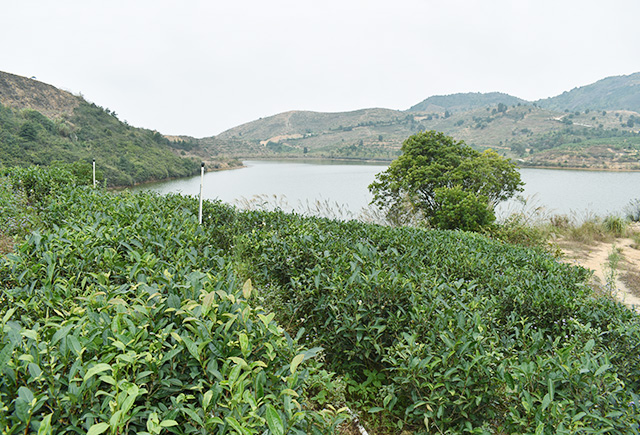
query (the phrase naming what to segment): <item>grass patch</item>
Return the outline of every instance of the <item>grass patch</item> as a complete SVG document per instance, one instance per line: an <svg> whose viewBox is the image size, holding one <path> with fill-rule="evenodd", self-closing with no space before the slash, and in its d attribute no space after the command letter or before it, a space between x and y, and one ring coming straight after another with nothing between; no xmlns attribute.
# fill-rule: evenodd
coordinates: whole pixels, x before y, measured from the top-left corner
<svg viewBox="0 0 640 435"><path fill-rule="evenodd" d="M634 296L640 297L640 272L636 271L625 271L620 275L620 279Z"/></svg>

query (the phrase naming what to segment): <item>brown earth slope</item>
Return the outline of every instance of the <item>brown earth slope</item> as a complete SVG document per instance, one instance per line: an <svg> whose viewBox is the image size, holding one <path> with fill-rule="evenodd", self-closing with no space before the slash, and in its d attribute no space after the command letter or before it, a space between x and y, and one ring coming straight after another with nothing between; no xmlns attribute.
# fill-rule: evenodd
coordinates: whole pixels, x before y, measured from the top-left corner
<svg viewBox="0 0 640 435"><path fill-rule="evenodd" d="M81 99L68 92L56 88L56 87L43 83L36 80L0 71L0 103L5 106L17 109L30 109L35 110L50 118L58 118L64 115L72 115L74 110L80 103Z"/></svg>

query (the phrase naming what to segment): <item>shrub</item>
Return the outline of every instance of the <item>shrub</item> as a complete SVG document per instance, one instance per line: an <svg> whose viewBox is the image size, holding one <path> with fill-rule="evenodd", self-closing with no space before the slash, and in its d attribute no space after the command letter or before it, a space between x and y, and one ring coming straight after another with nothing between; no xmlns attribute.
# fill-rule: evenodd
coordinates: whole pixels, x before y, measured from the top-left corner
<svg viewBox="0 0 640 435"><path fill-rule="evenodd" d="M386 227L264 211L240 212L218 203L205 203L203 225L197 225L197 200L176 195L118 194L81 187L68 187L38 209L44 224L13 252L0 260L0 425L5 431L32 432L193 433L335 433L345 411L336 409L343 399L375 433L566 433L587 432L636 433L639 415L631 405L640 386L640 317L616 301L596 296L586 284L589 271L558 262L543 251L492 240L477 233Z"/></svg>
<svg viewBox="0 0 640 435"><path fill-rule="evenodd" d="M321 349L305 349L274 321L274 315L261 308L255 290L248 281L239 285L232 265L214 244L218 240L196 221L197 201L177 196L162 198L154 194L116 195L88 188L64 189L40 211L48 227L32 234L15 252L0 260L0 371L0 427L11 432L75 433L161 433L264 433L332 433L345 414L326 404L313 412L309 394L317 395L318 384L338 382L315 362Z"/></svg>
<svg viewBox="0 0 640 435"><path fill-rule="evenodd" d="M625 210L627 219L633 222L640 222L640 199L635 199L630 201L630 203L626 206Z"/></svg>

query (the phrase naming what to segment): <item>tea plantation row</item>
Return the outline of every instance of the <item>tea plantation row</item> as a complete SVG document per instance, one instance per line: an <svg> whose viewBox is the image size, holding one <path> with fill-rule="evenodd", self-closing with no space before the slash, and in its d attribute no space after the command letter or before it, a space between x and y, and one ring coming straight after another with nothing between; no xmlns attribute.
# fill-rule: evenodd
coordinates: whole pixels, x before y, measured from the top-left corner
<svg viewBox="0 0 640 435"><path fill-rule="evenodd" d="M23 184L30 175L11 173L0 183L3 220L27 210L37 213L33 230L14 251L0 259L0 425L5 433L237 433L241 434L340 433L349 417L346 406L358 414L370 433L637 433L639 418L635 405L640 385L640 317L613 300L596 296L586 284L587 271L560 263L543 252L498 242L470 233L386 227L305 217L279 212L241 212L220 203L205 202L203 226L197 223L198 204L194 198L171 195L113 193L65 184L70 177L36 176L30 189ZM28 202L28 207L9 206L10 196Z"/></svg>

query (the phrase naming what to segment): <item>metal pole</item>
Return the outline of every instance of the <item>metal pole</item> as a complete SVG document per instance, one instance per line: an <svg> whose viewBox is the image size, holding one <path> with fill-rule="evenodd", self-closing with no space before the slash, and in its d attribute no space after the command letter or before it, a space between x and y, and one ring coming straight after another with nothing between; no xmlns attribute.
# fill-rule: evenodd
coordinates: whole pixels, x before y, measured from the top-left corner
<svg viewBox="0 0 640 435"><path fill-rule="evenodd" d="M95 166L95 160L94 158L92 163L93 175L93 186L95 189L96 185L96 181Z"/></svg>
<svg viewBox="0 0 640 435"><path fill-rule="evenodd" d="M201 164L201 178L200 187L199 208L199 224L202 224L202 220L203 200L203 189L204 169L205 164L203 161Z"/></svg>

